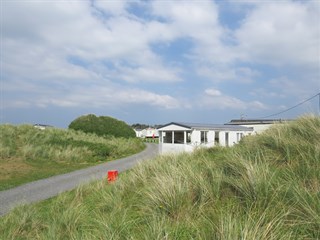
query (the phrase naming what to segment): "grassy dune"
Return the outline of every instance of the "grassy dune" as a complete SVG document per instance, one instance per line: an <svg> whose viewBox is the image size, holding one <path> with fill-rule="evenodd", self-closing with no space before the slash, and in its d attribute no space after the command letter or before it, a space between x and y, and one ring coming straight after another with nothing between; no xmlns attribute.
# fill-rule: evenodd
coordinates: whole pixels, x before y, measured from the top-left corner
<svg viewBox="0 0 320 240"><path fill-rule="evenodd" d="M82 186L75 190L38 204L18 208L8 215L0 219L0 239L233 239L320 239L320 117L308 116L291 123L274 127L261 135L247 137L238 145L232 148L201 149L192 154L183 154L176 156L162 156L152 161L145 162L127 173L121 175L118 181L112 184L100 181L93 184Z"/></svg>
<svg viewBox="0 0 320 240"><path fill-rule="evenodd" d="M139 152L144 148L144 144L138 139L128 139L111 137L107 138L98 137L92 134L87 134L71 130L53 129L40 130L28 125L17 126L7 125L0 125L0 190L7 189L31 181L89 166L126 156Z"/></svg>

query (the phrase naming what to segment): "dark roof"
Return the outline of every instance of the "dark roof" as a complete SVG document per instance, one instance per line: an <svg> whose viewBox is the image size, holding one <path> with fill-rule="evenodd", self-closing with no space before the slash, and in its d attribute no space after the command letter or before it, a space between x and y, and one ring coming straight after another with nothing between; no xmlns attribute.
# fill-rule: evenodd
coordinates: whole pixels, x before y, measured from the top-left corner
<svg viewBox="0 0 320 240"><path fill-rule="evenodd" d="M247 124L245 125L256 124L268 124L281 123L289 120L277 119L234 119L224 125L242 125Z"/></svg>
<svg viewBox="0 0 320 240"><path fill-rule="evenodd" d="M176 122L172 122L159 127L158 129L171 125L176 125L187 128L191 129L208 130L222 130L247 131L251 131L254 129L252 128L234 125L215 124L211 124L195 123L188 123Z"/></svg>

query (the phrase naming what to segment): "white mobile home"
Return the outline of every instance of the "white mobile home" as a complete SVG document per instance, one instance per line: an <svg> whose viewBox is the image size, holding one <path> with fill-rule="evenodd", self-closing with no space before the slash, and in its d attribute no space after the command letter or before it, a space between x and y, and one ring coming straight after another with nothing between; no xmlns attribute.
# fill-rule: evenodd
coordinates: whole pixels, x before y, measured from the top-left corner
<svg viewBox="0 0 320 240"><path fill-rule="evenodd" d="M142 131L142 136L144 136L146 138L158 138L159 136L158 130L154 128L148 127L150 128L147 128L143 130Z"/></svg>
<svg viewBox="0 0 320 240"><path fill-rule="evenodd" d="M136 137L145 138L158 138L159 136L158 130L154 128L148 127L150 128L142 129L134 129L136 134Z"/></svg>
<svg viewBox="0 0 320 240"><path fill-rule="evenodd" d="M53 128L54 127L50 125L40 124L34 124L33 127L41 130L44 130L49 128Z"/></svg>
<svg viewBox="0 0 320 240"><path fill-rule="evenodd" d="M198 147L231 146L239 142L243 136L250 135L253 131L253 129L247 127L230 125L212 124L179 123L175 122L172 122L159 128L158 127L159 137L159 152L162 153L191 152Z"/></svg>
<svg viewBox="0 0 320 240"><path fill-rule="evenodd" d="M135 133L136 133L136 137L142 138L143 136L142 135L142 131L144 130L140 129L134 129Z"/></svg>

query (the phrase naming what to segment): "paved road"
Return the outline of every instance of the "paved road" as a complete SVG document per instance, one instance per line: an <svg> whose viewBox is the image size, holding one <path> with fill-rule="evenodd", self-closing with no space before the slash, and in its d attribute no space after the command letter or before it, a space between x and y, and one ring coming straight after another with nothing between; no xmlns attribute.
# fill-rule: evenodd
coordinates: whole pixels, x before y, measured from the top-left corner
<svg viewBox="0 0 320 240"><path fill-rule="evenodd" d="M30 203L40 201L57 195L62 192L76 188L80 184L99 179L106 178L107 171L115 169L121 172L131 168L138 162L144 160L152 158L158 154L158 144L147 144L147 148L142 152L132 156L112 161L95 166L65 174L51 177L49 178L36 181L22 185L18 187L3 191L0 191L0 216L9 212L14 207L20 204Z"/></svg>

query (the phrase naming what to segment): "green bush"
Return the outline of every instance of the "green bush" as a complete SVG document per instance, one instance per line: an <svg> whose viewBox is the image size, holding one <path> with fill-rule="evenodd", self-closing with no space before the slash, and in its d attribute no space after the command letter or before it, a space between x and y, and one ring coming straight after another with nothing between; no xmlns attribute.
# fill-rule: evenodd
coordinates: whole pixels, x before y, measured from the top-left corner
<svg viewBox="0 0 320 240"><path fill-rule="evenodd" d="M241 143L229 148L217 147L210 149L199 149L190 154L160 156L137 166L130 171L121 174L116 182L109 184L101 181L81 187L71 192L65 193L39 204L18 208L0 220L0 239L183 239L251 239L265 240L310 239L320 239L320 117L309 116L301 118L293 122L273 127L261 134L244 138Z"/></svg>
<svg viewBox="0 0 320 240"><path fill-rule="evenodd" d="M92 114L82 116L76 119L70 123L69 128L71 129L78 130L82 131L86 133L93 133L99 136L111 136L118 137L131 138L136 136L134 130L128 125L124 122L111 117L106 116L102 116L98 117Z"/></svg>

